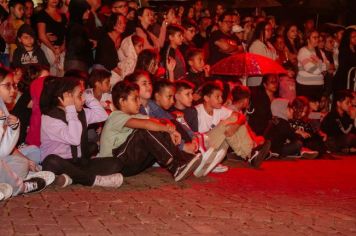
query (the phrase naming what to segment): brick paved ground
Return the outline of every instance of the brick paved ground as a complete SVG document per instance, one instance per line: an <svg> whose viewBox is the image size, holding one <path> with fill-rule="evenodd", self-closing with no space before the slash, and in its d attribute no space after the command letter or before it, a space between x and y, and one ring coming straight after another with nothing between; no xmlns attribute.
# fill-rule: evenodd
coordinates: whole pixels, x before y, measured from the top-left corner
<svg viewBox="0 0 356 236"><path fill-rule="evenodd" d="M212 174L205 178L199 179L192 178L182 183L174 183L166 171L158 168L149 170L139 176L127 178L123 187L117 190L74 186L64 189L50 187L40 194L17 197L5 202L0 203L0 235L126 235L248 235L356 235L356 157L340 157L336 160L299 160L269 161L264 163L260 171L244 167L241 163L227 162L232 168L227 174Z"/></svg>

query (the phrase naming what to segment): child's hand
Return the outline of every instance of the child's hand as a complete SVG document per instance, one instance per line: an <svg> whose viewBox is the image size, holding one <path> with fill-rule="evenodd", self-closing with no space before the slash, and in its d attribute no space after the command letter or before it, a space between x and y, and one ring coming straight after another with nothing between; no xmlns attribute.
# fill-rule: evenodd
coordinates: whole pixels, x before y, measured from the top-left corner
<svg viewBox="0 0 356 236"><path fill-rule="evenodd" d="M176 145L177 145L181 143L181 136L177 131L173 131L175 132L170 133L171 139L175 146Z"/></svg>
<svg viewBox="0 0 356 236"><path fill-rule="evenodd" d="M175 132L176 131L176 127L175 126L172 122L168 122L165 124L166 128L166 132L170 133L171 134Z"/></svg>
<svg viewBox="0 0 356 236"><path fill-rule="evenodd" d="M209 77L210 75L210 65L206 64L203 69L205 74L205 77Z"/></svg>
<svg viewBox="0 0 356 236"><path fill-rule="evenodd" d="M5 115L5 114L0 108L0 117L6 116Z"/></svg>
<svg viewBox="0 0 356 236"><path fill-rule="evenodd" d="M34 161L30 160L28 160L28 164L29 170L33 172L37 172L41 170L39 168Z"/></svg>
<svg viewBox="0 0 356 236"><path fill-rule="evenodd" d="M295 131L297 132L296 133L302 136L304 139L309 138L312 136L308 133L300 129L299 129Z"/></svg>
<svg viewBox="0 0 356 236"><path fill-rule="evenodd" d="M176 60L172 57L168 57L166 61L166 67L168 71L174 71L174 70L176 66Z"/></svg>
<svg viewBox="0 0 356 236"><path fill-rule="evenodd" d="M192 142L190 143L185 143L183 149L185 152L189 153L194 154L198 151L198 147L197 143Z"/></svg>
<svg viewBox="0 0 356 236"><path fill-rule="evenodd" d="M323 132L322 132L320 129L319 134L322 138L322 139L325 143L327 140L327 134Z"/></svg>
<svg viewBox="0 0 356 236"><path fill-rule="evenodd" d="M351 119L356 119L356 108L355 107L351 107L348 111L348 113Z"/></svg>
<svg viewBox="0 0 356 236"><path fill-rule="evenodd" d="M59 101L61 102L64 107L71 106L69 105L74 105L74 101L73 96L71 93L65 92L63 95L63 99L60 97L58 97Z"/></svg>
<svg viewBox="0 0 356 236"><path fill-rule="evenodd" d="M15 116L10 114L10 115L7 116L7 121L6 119L7 125L9 125L10 126L16 124L18 122L18 118Z"/></svg>

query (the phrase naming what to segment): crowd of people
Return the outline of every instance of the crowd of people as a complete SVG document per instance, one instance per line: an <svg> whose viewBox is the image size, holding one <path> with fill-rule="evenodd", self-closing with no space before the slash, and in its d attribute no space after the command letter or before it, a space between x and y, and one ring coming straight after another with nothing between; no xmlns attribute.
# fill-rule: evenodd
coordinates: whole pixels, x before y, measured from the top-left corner
<svg viewBox="0 0 356 236"><path fill-rule="evenodd" d="M334 152L352 153L356 151L356 96L348 79L350 72L356 65L356 27L338 27L317 29L312 18L298 23L278 22L274 16L240 16L238 9L227 9L220 3L212 10L204 7L201 0L194 1L190 6L162 7L140 7L135 0L112 0L109 4L98 0L47 0L35 8L32 0L4 0L0 6L0 141L0 200L21 194L37 192L52 184L64 187L73 184L118 188L122 185L124 177L136 175L152 166L159 166L166 169L176 182L191 176L202 177L212 172L219 173L228 171L228 167L221 164L226 158L244 161L255 169L270 158L319 158ZM231 55L248 52L270 58L285 68L285 74L264 74L247 77L215 75L210 73L210 67Z"/></svg>

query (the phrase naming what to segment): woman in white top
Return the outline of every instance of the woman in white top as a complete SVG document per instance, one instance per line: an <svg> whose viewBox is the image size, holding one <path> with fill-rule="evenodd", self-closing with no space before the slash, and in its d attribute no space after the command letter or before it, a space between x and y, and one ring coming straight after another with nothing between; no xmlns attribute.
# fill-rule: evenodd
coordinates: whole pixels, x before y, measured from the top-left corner
<svg viewBox="0 0 356 236"><path fill-rule="evenodd" d="M297 58L298 60L298 72L296 80L297 82L297 88L296 86L298 96L305 96L309 98L311 97L315 98L320 99L322 95L324 86L324 75L327 71L327 67L329 63L326 58L323 52L317 48L319 41L319 35L318 31L314 30L306 34L306 39L307 45L303 47L299 50Z"/></svg>
<svg viewBox="0 0 356 236"><path fill-rule="evenodd" d="M273 31L272 25L267 22L264 21L257 24L254 34L251 41L252 43L249 45L248 50L251 53L258 54L269 58L273 60L276 60L278 56L275 49L270 41ZM247 81L247 85L250 86L258 86L260 85L262 81L262 77L249 77Z"/></svg>

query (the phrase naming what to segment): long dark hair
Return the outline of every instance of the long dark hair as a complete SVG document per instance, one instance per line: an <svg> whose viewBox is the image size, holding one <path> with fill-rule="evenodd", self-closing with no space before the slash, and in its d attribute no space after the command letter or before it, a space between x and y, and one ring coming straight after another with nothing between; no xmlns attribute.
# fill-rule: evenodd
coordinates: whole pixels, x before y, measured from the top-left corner
<svg viewBox="0 0 356 236"><path fill-rule="evenodd" d="M283 35L286 47L288 48L289 52L296 54L297 54L300 48L301 47L300 42L299 36L298 35L296 39L294 39L294 48L290 41L288 37L288 31L294 26L298 29L297 25L293 23L292 24L288 24L285 28Z"/></svg>
<svg viewBox="0 0 356 236"><path fill-rule="evenodd" d="M340 43L339 49L340 53L342 50L342 52L346 52L351 50L350 47L350 42L351 34L354 32L356 32L356 30L352 28L348 28L350 29L347 29L344 33ZM354 50L356 50L356 48L354 45Z"/></svg>
<svg viewBox="0 0 356 236"><path fill-rule="evenodd" d="M259 23L258 23L256 27L252 38L251 39L250 43L249 41L248 50L252 44L255 40L259 40L261 37L262 35L262 41L265 45L266 44L265 35L265 28L269 23L267 21L263 21Z"/></svg>
<svg viewBox="0 0 356 236"><path fill-rule="evenodd" d="M145 34L149 44L152 46L154 46L154 43L150 36L150 35L147 29L146 29L142 26L141 22L138 17L141 16L141 18L145 10L149 10L153 11L153 9L149 7L142 7L138 9L136 13L137 13L136 16L136 24L137 28L140 28Z"/></svg>
<svg viewBox="0 0 356 236"><path fill-rule="evenodd" d="M90 10L90 5L84 0L71 0L69 4L68 9L70 17L69 20L70 24L76 23L83 24L83 17L84 13L88 10Z"/></svg>
<svg viewBox="0 0 356 236"><path fill-rule="evenodd" d="M48 76L44 81L43 91L42 91L40 99L40 107L42 114L48 114L48 112L52 109L56 107L60 104L59 98L63 98L63 94L66 92L72 92L77 85L78 87L81 83L81 79L80 78L72 77L66 77L60 78L52 76Z"/></svg>

